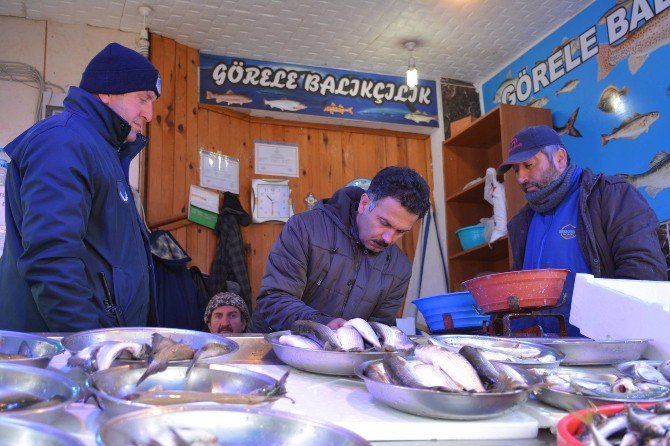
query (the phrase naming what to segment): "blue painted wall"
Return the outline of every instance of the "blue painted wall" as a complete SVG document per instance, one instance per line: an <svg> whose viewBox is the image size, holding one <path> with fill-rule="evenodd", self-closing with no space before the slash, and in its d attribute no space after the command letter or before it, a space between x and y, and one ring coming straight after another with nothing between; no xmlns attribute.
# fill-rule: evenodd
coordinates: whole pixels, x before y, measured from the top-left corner
<svg viewBox="0 0 670 446"><path fill-rule="evenodd" d="M670 0L597 0L587 8L483 84L482 91L485 111L495 108L499 102L543 106L552 110L554 126L560 133L574 163L606 173L636 175L628 179L639 188L661 220L670 219L670 72Z"/></svg>

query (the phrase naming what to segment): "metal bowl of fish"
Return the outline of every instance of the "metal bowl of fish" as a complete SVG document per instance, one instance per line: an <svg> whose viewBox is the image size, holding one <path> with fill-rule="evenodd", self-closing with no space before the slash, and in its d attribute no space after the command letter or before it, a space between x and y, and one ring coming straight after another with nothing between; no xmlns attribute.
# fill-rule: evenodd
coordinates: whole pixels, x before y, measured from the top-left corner
<svg viewBox="0 0 670 446"><path fill-rule="evenodd" d="M639 381L613 373L585 371L566 367L562 367L554 370L540 369L532 370L544 379L542 380L548 385L540 386L536 394L536 398L549 405L568 411L572 411L586 408L592 403L596 405L619 403L661 402L670 399L670 387Z"/></svg>
<svg viewBox="0 0 670 446"><path fill-rule="evenodd" d="M112 328L83 331L66 336L61 341L64 347L74 356L79 356L80 362L86 362L99 351L98 346L106 346L105 351L111 357L97 358L98 362L114 365L145 362L148 353L142 356L127 353L139 350L144 346L151 346L151 354L155 356L158 346L156 340L163 337L172 344L177 343L182 345L187 349L191 349L192 353L181 356L167 354L167 361L172 365L183 365L188 363L196 352L207 345L219 345L216 356L209 356L203 362L218 360L238 350L239 346L236 342L221 335L182 329L147 327L126 327L124 328ZM96 367L83 367L89 371L98 370L105 367L94 366ZM121 346L114 346L113 343L124 344L124 348L120 350ZM68 364L74 365L69 359Z"/></svg>
<svg viewBox="0 0 670 446"><path fill-rule="evenodd" d="M59 416L64 408L79 396L80 388L76 383L64 375L60 373L46 369L14 364L0 363L0 414L4 415L17 416L31 420L49 423Z"/></svg>
<svg viewBox="0 0 670 446"><path fill-rule="evenodd" d="M480 349L488 360L510 364L521 367L532 368L540 367L549 368L558 367L565 358L564 354L553 348L545 345L523 341L515 338L507 338L470 335L441 335L429 337L429 341L440 346L456 350L465 345L469 345Z"/></svg>
<svg viewBox="0 0 670 446"><path fill-rule="evenodd" d="M30 445L51 446L84 446L84 443L75 437L51 426L41 423L9 417L2 417L0 420L0 446Z"/></svg>
<svg viewBox="0 0 670 446"><path fill-rule="evenodd" d="M150 445L186 444L242 446L252 444L271 446L291 445L296 446L361 446L371 444L355 433L335 425L312 419L301 414L297 415L264 409L225 408L221 406L191 406L142 410L113 418L102 425L98 431L98 443L104 446Z"/></svg>
<svg viewBox="0 0 670 446"><path fill-rule="evenodd" d="M285 393L284 384L285 378L279 381L267 375L229 365L211 364L207 366L194 367L190 372L186 366L172 366L148 377L138 385L138 381L148 369L135 365L125 365L95 372L86 380L86 387L97 399L104 410L112 416L153 407L174 405L212 403L250 407L270 404Z"/></svg>
<svg viewBox="0 0 670 446"><path fill-rule="evenodd" d="M0 362L46 368L53 357L61 353L65 350L59 341L36 335L26 333L0 330Z"/></svg>
<svg viewBox="0 0 670 446"><path fill-rule="evenodd" d="M357 365L368 360L377 359L389 354L410 354L416 345L410 338L397 328L376 322L369 322L359 318L348 320L341 328L333 330L325 325L313 321L299 320L292 323L290 331L277 332L266 335L266 339L272 346L276 356L286 364L299 369L317 373L333 375L354 375Z"/></svg>
<svg viewBox="0 0 670 446"><path fill-rule="evenodd" d="M637 360L633 361L628 361L617 364L615 367L618 371L624 375L635 379L667 386L670 386L670 360L666 361L644 360Z"/></svg>
<svg viewBox="0 0 670 446"><path fill-rule="evenodd" d="M599 365L614 364L625 361L637 360L641 358L649 343L649 340L636 339L616 340L594 340L586 338L555 338L534 337L530 338L524 338L524 341L545 345L553 348L565 354L565 358L560 365Z"/></svg>
<svg viewBox="0 0 670 446"><path fill-rule="evenodd" d="M512 385L509 376L486 388L469 365L461 358L437 359L432 363L427 363L423 357L420 361L415 357L404 358L397 356L365 362L356 367L356 375L363 380L369 393L377 400L395 409L415 415L434 418L461 420L474 420L495 417L525 402L528 397L529 387L537 383L538 379L523 369L500 363L492 363L499 372L506 374L510 372L519 378L516 385ZM449 379L436 378L435 374L444 375L446 369L452 374ZM416 348L430 347L438 349L434 346L421 346ZM446 352L447 356L451 356L453 352ZM457 388L452 387L455 382Z"/></svg>

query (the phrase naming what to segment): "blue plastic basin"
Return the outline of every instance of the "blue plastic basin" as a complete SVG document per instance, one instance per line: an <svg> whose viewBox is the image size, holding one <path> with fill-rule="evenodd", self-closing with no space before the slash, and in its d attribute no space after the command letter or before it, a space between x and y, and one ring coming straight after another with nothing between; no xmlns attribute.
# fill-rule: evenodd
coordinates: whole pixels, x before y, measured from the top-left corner
<svg viewBox="0 0 670 446"><path fill-rule="evenodd" d="M428 325L429 330L432 332L445 330L444 315L449 313L453 324L453 328L468 328L481 327L483 321L488 321L490 316L477 314L473 306L475 302L470 292L464 291L420 298L413 301L414 304L422 314Z"/></svg>
<svg viewBox="0 0 670 446"><path fill-rule="evenodd" d="M484 243L485 243L484 234L485 229L485 225L480 223L476 225L468 226L458 229L455 233L458 237L464 251L475 247Z"/></svg>

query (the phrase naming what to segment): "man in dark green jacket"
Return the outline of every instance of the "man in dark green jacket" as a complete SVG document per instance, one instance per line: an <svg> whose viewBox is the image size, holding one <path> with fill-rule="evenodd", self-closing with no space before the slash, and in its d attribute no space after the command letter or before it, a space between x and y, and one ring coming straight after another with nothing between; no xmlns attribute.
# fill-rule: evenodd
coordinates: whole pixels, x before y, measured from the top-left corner
<svg viewBox="0 0 670 446"><path fill-rule="evenodd" d="M152 119L152 104L160 94L160 77L155 67L140 54L113 42L95 56L84 71L79 88L71 87L64 102L64 111L31 127L8 145L5 150L10 157L6 186L6 214L7 234L0 266L0 328L19 331L66 332L123 325L144 327L155 319L154 282L149 243L146 231L135 206L128 176L130 162L148 142L140 133L144 124Z"/></svg>
<svg viewBox="0 0 670 446"><path fill-rule="evenodd" d="M500 175L512 167L529 203L508 222L508 231L513 254L513 269L564 268L570 270L564 289L568 299L562 307L546 312L563 314L568 319L573 287L576 273L589 273L597 277L648 280L666 280L666 265L657 234L658 222L656 215L639 192L622 178L597 174L571 163L560 136L548 126L534 126L521 130L510 142L509 157L498 169ZM555 320L547 318L520 321L512 327L521 329L535 322L546 332L558 333L558 326ZM577 327L568 324L568 335L575 336L580 334Z"/></svg>
<svg viewBox="0 0 670 446"><path fill-rule="evenodd" d="M304 319L316 321L336 330L349 319L358 318L394 325L396 314L407 288L411 272L411 266L407 258L395 244L429 209L429 187L423 178L411 168L392 166L383 169L374 177L367 192L356 186L339 189L331 198L320 201L313 210L297 214L289 219L272 248L268 258L255 311L252 317L252 331L265 332L289 329L294 321Z"/></svg>

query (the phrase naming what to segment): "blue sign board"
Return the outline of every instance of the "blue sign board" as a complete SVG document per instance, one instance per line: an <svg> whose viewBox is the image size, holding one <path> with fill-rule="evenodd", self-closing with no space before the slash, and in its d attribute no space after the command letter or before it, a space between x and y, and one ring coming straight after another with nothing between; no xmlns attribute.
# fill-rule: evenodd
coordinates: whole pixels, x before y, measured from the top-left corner
<svg viewBox="0 0 670 446"><path fill-rule="evenodd" d="M200 53L200 102L208 104L277 111L348 119L433 127L439 127L436 85L434 81L420 80L416 87L410 88L405 83L405 78L401 77L262 61L205 54Z"/></svg>
<svg viewBox="0 0 670 446"><path fill-rule="evenodd" d="M670 147L667 142L670 131L670 77L668 67L670 53L670 0L597 0L481 86L486 111L502 103L551 108L555 129L560 133L573 161L582 166L612 175L619 174L641 190L661 221L670 218Z"/></svg>

